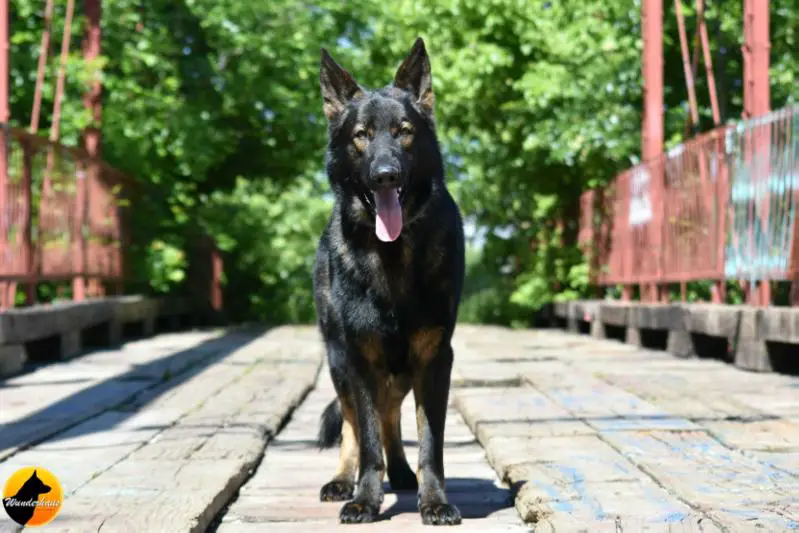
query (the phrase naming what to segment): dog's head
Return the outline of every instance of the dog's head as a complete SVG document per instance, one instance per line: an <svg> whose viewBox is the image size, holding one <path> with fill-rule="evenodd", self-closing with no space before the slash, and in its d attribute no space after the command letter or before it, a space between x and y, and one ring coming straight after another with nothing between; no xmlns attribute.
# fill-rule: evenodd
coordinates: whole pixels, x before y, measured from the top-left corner
<svg viewBox="0 0 799 533"><path fill-rule="evenodd" d="M322 50L320 77L324 111L329 123L328 171L333 189L340 196L355 219L374 225L378 239L388 242L396 240L406 224L422 211L431 194L435 181L443 177L443 165L435 133L433 108L434 100L430 64L423 40L419 38L399 68L391 85L376 91L370 91L360 86L350 74L336 63L326 50Z"/></svg>

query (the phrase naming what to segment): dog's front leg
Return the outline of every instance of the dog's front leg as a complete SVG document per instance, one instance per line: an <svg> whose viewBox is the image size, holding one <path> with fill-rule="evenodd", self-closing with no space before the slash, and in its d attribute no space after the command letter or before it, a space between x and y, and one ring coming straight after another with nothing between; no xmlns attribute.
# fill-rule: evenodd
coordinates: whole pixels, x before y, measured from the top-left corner
<svg viewBox="0 0 799 533"><path fill-rule="evenodd" d="M382 479L385 473L385 466L383 458L379 420L376 401L376 384L373 376L370 377L368 369L351 364L350 378L357 422L359 451L359 478L353 500L345 504L340 511L340 522L345 523L361 523L372 522L377 518L383 499Z"/></svg>
<svg viewBox="0 0 799 533"><path fill-rule="evenodd" d="M413 389L416 405L417 429L420 446L417 476L419 483L418 504L423 524L430 525L455 525L461 522L461 512L453 505L449 504L445 492L445 481L443 459L444 433L453 356L452 348L447 341L437 345L421 342L414 342L417 360L420 364L415 370Z"/></svg>

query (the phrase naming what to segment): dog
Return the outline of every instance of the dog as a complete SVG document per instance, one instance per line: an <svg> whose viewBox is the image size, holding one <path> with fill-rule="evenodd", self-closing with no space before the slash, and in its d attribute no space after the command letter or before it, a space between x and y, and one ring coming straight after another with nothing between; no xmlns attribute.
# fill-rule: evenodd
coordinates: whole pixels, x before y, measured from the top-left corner
<svg viewBox="0 0 799 533"><path fill-rule="evenodd" d="M36 509L36 505L41 495L51 492L52 488L44 483L38 476L35 469L32 474L25 482L15 495L3 499L3 505L9 517L17 523L24 526L32 517Z"/></svg>
<svg viewBox="0 0 799 533"><path fill-rule="evenodd" d="M418 506L423 524L452 525L461 523L461 512L446 498L443 456L444 434L453 359L452 341L464 278L464 234L461 214L445 183L444 164L437 137L430 61L423 40L419 37L397 71L392 84L377 90L365 89L322 48L320 74L323 109L329 126L325 168L336 201L318 245L314 269L314 296L319 328L325 344L330 372L337 396L322 412L318 440L322 449L340 443L340 462L332 480L321 488L321 501L346 501L338 515L341 523L363 523L377 520L383 496L383 479L386 473L392 490L418 490ZM414 474L404 454L400 429L400 406L411 390L415 398L419 449L418 468Z"/></svg>

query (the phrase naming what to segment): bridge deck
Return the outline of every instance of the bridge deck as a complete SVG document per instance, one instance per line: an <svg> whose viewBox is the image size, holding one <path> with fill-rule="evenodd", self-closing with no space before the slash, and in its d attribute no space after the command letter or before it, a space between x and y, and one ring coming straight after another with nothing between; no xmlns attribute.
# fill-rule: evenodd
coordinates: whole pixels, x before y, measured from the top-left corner
<svg viewBox="0 0 799 533"><path fill-rule="evenodd" d="M445 457L450 497L466 516L462 531L663 531L666 523L675 531L784 531L799 527L799 377L744 372L711 360L682 360L616 343L550 331L512 332L501 328L461 326L455 339L456 364ZM49 531L164 532L217 530L222 533L348 529L334 524L340 504L318 502L318 489L335 467L337 450L317 451L312 442L320 410L333 395L317 335L312 328L288 327L268 331L238 330L164 335L55 364L0 382L0 481L22 466L45 467L58 475L66 495L61 512L48 527ZM369 530L421 530L414 495L389 493L384 501L384 520ZM403 426L411 462L416 462L412 398L405 403ZM2 515L0 531L15 531L19 528Z"/></svg>

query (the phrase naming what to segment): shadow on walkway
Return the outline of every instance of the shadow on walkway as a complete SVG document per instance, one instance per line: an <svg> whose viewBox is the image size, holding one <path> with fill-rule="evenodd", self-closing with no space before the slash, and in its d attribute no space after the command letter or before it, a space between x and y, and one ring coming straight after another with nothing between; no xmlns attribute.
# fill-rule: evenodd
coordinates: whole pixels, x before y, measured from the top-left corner
<svg viewBox="0 0 799 533"><path fill-rule="evenodd" d="M449 502L457 507L460 511L463 519L483 519L501 510L513 507L513 497L509 489L496 486L492 480L481 478L465 478L453 477L446 479L446 491ZM397 515L407 513L418 514L417 499L417 491L392 491L387 481L383 483L386 494L394 492L397 496L397 501L380 516L380 520L388 520Z"/></svg>
<svg viewBox="0 0 799 533"><path fill-rule="evenodd" d="M134 367L127 372L78 391L18 420L0 425L0 452L10 448L31 446L45 440L56 441L63 437L65 430L70 429L68 436L72 438L86 434L108 430L134 415L139 410L174 388L184 383L211 365L223 359L254 340L269 328L264 327L235 330L187 349ZM116 417L103 417L95 423L85 425L81 423L106 411L115 411L121 415ZM0 383L0 398L4 389L21 388ZM42 389L37 382L31 384L39 394ZM106 423L99 422L106 419Z"/></svg>

